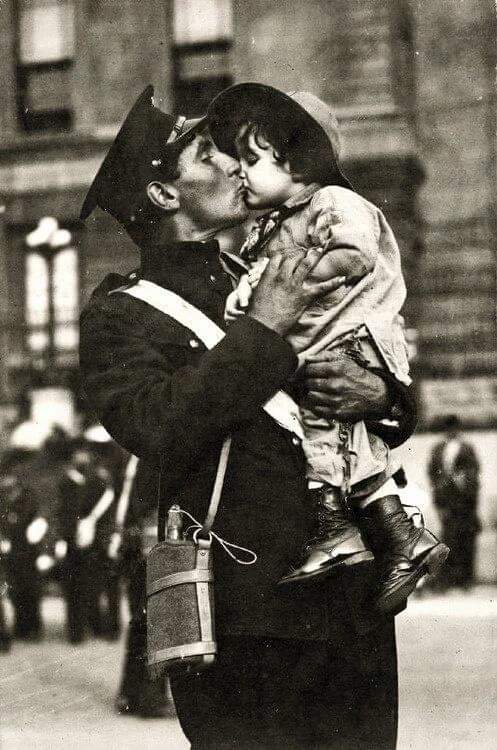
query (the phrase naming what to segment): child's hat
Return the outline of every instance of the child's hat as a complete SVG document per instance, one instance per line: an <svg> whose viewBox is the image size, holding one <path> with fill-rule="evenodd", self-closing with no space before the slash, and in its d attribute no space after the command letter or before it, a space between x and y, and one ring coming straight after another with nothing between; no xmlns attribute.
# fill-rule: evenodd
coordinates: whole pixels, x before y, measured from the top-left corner
<svg viewBox="0 0 497 750"><path fill-rule="evenodd" d="M355 190L339 166L340 154L340 141L338 121L330 107L315 95L307 91L286 93L264 84L248 82L234 85L226 89L213 99L207 111L210 132L218 147L236 158L235 140L241 124L248 121L267 120L269 113L273 120L278 120L290 130L303 132L306 141L311 142L322 158L328 158L336 178L333 182L349 189Z"/></svg>
<svg viewBox="0 0 497 750"><path fill-rule="evenodd" d="M138 98L126 118L108 152L86 196L80 215L81 220L86 219L97 206L113 215L119 222L128 223L139 210L144 200L146 185L168 170L169 165L176 162L177 154L203 125L204 118L189 120L182 116L174 116L163 112L153 103L154 88L149 85Z"/></svg>

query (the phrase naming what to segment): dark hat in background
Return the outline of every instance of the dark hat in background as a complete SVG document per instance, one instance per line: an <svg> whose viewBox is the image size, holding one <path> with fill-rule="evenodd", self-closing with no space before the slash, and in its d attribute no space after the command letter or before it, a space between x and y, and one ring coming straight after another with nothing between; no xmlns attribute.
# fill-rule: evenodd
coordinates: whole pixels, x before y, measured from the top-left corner
<svg viewBox="0 0 497 750"><path fill-rule="evenodd" d="M86 219L97 206L111 215L125 225L133 222L146 204L145 189L150 182L165 176L171 177L171 169L175 168L178 155L204 123L205 118L189 120L182 116L177 117L163 112L153 104L154 87L149 85L138 98L121 127L100 168L87 194L79 216L82 220Z"/></svg>
<svg viewBox="0 0 497 750"><path fill-rule="evenodd" d="M236 137L241 124L248 121L267 122L269 117L273 121L277 120L287 132L298 132L301 136L301 142L304 148L312 145L312 149L319 157L328 161L330 174L334 175L333 183L355 190L340 168L340 142L338 121L331 108L311 92L293 92L288 94L263 84L250 82L233 85L222 92L210 103L207 114L210 132L219 149L236 158Z"/></svg>

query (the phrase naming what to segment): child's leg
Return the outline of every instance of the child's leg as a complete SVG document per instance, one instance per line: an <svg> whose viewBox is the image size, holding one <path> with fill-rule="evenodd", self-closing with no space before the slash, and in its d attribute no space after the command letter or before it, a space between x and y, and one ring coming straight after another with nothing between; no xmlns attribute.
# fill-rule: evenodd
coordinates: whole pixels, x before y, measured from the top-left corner
<svg viewBox="0 0 497 750"><path fill-rule="evenodd" d="M376 556L382 560L382 570L379 587L376 598L376 607L383 613L395 611L415 589L418 581L426 574L436 573L445 561L449 553L449 548L435 537L427 528L417 528L402 506L394 479L389 479L380 489L368 496L354 502L359 525Z"/></svg>
<svg viewBox="0 0 497 750"><path fill-rule="evenodd" d="M298 582L327 574L331 570L339 566L355 566L372 562L375 558L366 546L352 515L345 506L339 488L324 486L309 491L314 505L317 521L318 529L316 537L307 543L304 554L304 559L299 567L280 579L279 583L289 583Z"/></svg>
<svg viewBox="0 0 497 750"><path fill-rule="evenodd" d="M317 488L310 492L317 522L317 534L306 546L301 565L280 580L280 583L297 582L325 574L337 566L352 566L370 562L374 559L372 553L366 546L353 517L343 500L343 488L345 475L343 455L340 451L342 425L319 418L307 409L301 409L306 435L303 445L307 460L307 474L310 487Z"/></svg>

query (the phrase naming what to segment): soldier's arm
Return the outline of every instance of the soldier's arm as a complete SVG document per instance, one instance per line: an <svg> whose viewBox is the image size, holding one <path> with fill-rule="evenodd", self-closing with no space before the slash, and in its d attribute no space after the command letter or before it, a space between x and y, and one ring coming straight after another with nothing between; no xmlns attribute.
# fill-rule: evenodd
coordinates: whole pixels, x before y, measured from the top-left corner
<svg viewBox="0 0 497 750"><path fill-rule="evenodd" d="M337 276L346 276L348 282L355 282L373 270L378 253L378 243L380 232L378 220L372 208L356 194L349 190L335 186L329 186L318 191L313 198L310 205L310 217L308 227L308 242L314 246L324 246L327 251L314 270L313 278L320 281Z"/></svg>
<svg viewBox="0 0 497 750"><path fill-rule="evenodd" d="M417 410L416 401L412 387L403 384L384 368L375 369L367 368L345 355L338 348L321 353L306 363L301 374L303 394L308 406L317 414L328 419L336 419L354 422L364 420L372 432L380 436L391 447L396 447L406 441L415 429L417 418Z"/></svg>
<svg viewBox="0 0 497 750"><path fill-rule="evenodd" d="M194 463L213 442L221 440L241 423L251 418L266 400L287 381L296 368L296 358L291 348L282 337L249 316L232 323L224 339L211 350L204 353L197 364L193 366L189 338L178 336L178 325L161 314L159 319L145 304L122 294L110 296L115 299L102 305L94 305L82 316L80 355L86 393L99 418L116 441L136 456L158 461L161 455L167 455L169 462ZM155 337L145 321L160 320L160 334Z"/></svg>

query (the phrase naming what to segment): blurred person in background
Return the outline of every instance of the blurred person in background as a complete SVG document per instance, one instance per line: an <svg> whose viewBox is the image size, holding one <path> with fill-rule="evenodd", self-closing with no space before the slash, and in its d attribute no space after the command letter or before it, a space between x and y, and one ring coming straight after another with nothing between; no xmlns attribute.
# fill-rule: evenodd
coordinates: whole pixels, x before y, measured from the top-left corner
<svg viewBox="0 0 497 750"><path fill-rule="evenodd" d="M451 557L443 574L435 582L435 587L442 590L455 587L468 588L474 583L474 569L476 536L481 527L477 512L480 466L474 448L462 439L460 419L455 415L449 415L442 420L441 425L446 433L444 439L437 443L433 449L428 469L433 491L433 502L439 514L441 523L441 535L444 542L451 547Z"/></svg>
<svg viewBox="0 0 497 750"><path fill-rule="evenodd" d="M116 640L121 632L120 589L121 562L119 552L120 543L116 545L116 505L122 491L126 467L129 456L111 437L102 425L96 424L87 428L84 433L84 438L92 456L93 470L114 492L114 499L97 523L93 554L99 574L95 582L96 589L95 594L98 599L99 609L101 613L101 635L111 640Z"/></svg>
<svg viewBox="0 0 497 750"><path fill-rule="evenodd" d="M150 679L145 656L146 648L146 634L144 629L133 627L133 623L141 621L146 602L145 565L146 555L157 539L157 491L153 475L149 472L138 472L138 459L132 455L128 460L125 470L121 493L116 503L115 531L111 540L110 553L120 557L122 572L125 578L131 625L128 629L126 639L125 654L120 683L115 704L117 712L126 715L136 715L149 718L159 718L167 714L167 701L163 681Z"/></svg>
<svg viewBox="0 0 497 750"><path fill-rule="evenodd" d="M91 451L85 440L75 440L70 450L69 458L58 480L59 509L58 516L61 534L56 546L57 557L63 560L63 586L66 602L68 637L71 643L76 644L83 642L89 629L93 635L103 635L102 615L100 606L101 576L96 548L97 525L114 500L114 492L110 483L95 471Z"/></svg>
<svg viewBox="0 0 497 750"><path fill-rule="evenodd" d="M13 637L22 639L37 640L42 636L41 597L42 591L40 567L37 563L39 557L44 557L44 551L40 546L48 530L47 512L43 502L43 497L37 486L35 469L37 460L36 452L30 447L19 448L15 446L7 451L3 458L0 477L0 532L9 597L14 611Z"/></svg>
<svg viewBox="0 0 497 750"><path fill-rule="evenodd" d="M57 512L58 506L58 473L65 460L70 438L60 426L41 425L35 422L23 422L12 432L9 449L3 455L0 471L0 504L1 510L0 527L1 545L4 556L9 596L15 613L14 637L37 640L41 635L42 629L41 613L41 600L44 577L54 569L56 541L59 535Z"/></svg>
<svg viewBox="0 0 497 750"><path fill-rule="evenodd" d="M0 523L0 653L7 653L10 649L10 633L7 624L4 602L8 589L4 560L10 549L10 542L2 536L1 520Z"/></svg>

